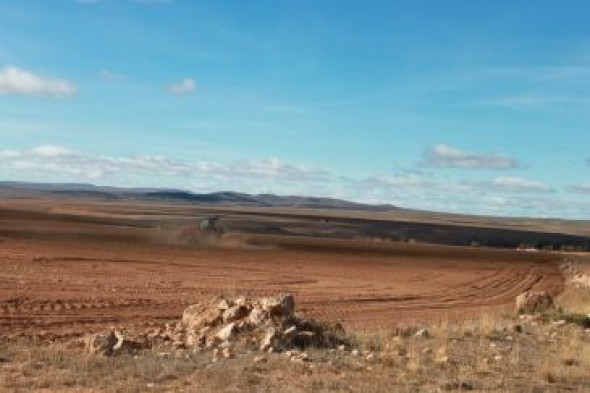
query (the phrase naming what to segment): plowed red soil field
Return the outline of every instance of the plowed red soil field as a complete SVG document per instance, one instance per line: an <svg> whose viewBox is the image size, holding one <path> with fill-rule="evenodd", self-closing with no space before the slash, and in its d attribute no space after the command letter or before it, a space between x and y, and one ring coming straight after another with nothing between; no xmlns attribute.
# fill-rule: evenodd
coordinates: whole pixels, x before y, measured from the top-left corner
<svg viewBox="0 0 590 393"><path fill-rule="evenodd" d="M491 310L512 310L514 296L527 289L544 289L557 294L562 288L562 278L558 267L561 257L545 253L375 241L368 239L341 239L300 236L230 234L229 239L220 246L203 248L170 242L176 229L170 210L163 209L156 221L142 221L139 213L91 209L75 214L32 205L28 208L3 207L0 213L0 338L14 335L69 336L112 325L141 326L179 318L185 305L222 294L257 296L288 292L295 293L299 310L322 319L343 322L346 327L385 327L402 321L442 319L473 316Z"/></svg>

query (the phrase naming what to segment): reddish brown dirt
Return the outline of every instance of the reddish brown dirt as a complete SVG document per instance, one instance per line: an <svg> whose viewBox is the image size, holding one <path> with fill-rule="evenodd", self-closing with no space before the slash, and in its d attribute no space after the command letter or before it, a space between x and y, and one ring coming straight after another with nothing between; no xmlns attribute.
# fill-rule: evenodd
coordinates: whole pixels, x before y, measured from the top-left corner
<svg viewBox="0 0 590 393"><path fill-rule="evenodd" d="M551 254L382 242L257 235L254 247L237 238L220 248L195 248L167 242L170 237L165 230L125 224L130 217L113 209L112 214L93 215L90 208L87 214L73 216L31 210L3 209L0 218L0 337L8 337L14 334L58 336L76 335L110 325L138 326L178 318L187 304L221 294L258 296L290 291L296 295L299 310L323 319L342 322L349 327L384 327L400 321L464 317L494 309L511 310L514 296L529 288L546 289L556 294L561 288L562 279L557 266L562 257ZM105 217L118 218L117 222L105 221Z"/></svg>

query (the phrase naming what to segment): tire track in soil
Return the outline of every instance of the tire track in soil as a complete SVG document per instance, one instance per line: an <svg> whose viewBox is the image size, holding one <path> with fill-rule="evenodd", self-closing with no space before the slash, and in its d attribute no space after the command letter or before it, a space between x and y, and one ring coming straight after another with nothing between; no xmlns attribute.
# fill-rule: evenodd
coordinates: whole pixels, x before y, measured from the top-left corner
<svg viewBox="0 0 590 393"><path fill-rule="evenodd" d="M555 294L562 284L556 257L489 250L465 249L465 257L461 249L414 245L392 245L390 251L382 243L373 253L369 242L359 254L350 249L340 250L331 240L326 240L326 249L320 249L316 238L308 249L303 238L294 250L288 247L268 249L196 249L149 244L140 247L135 245L87 242L41 241L9 239L3 242L0 251L0 263L11 268L0 269L0 338L16 334L35 334L42 332L57 336L75 335L113 325L135 326L179 318L185 305L224 293L254 296L272 295L282 291L293 292L298 300L298 308L313 316L354 326L385 326L405 320L434 318L455 313L463 317L490 309L511 307L515 295L527 289L546 289Z"/></svg>

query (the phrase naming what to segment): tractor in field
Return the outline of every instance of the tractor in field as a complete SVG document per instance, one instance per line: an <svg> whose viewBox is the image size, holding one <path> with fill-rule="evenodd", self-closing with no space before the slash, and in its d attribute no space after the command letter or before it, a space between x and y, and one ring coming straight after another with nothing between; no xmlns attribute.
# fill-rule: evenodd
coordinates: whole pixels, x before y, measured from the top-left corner
<svg viewBox="0 0 590 393"><path fill-rule="evenodd" d="M219 217L206 217L201 219L196 223L190 224L184 227L180 233L179 238L183 243L192 244L215 244L223 238L225 231L219 222Z"/></svg>

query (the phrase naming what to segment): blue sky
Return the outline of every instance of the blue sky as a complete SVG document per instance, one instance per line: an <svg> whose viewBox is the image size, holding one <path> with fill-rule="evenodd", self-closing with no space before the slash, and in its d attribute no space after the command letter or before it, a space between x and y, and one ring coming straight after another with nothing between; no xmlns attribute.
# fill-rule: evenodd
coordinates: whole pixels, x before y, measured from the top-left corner
<svg viewBox="0 0 590 393"><path fill-rule="evenodd" d="M330 1L48 0L3 0L0 9L0 180L87 182L104 185L176 187L200 192L223 190L325 196L412 208L480 214L590 219L590 28L587 22L590 6L587 1L370 1Z"/></svg>

